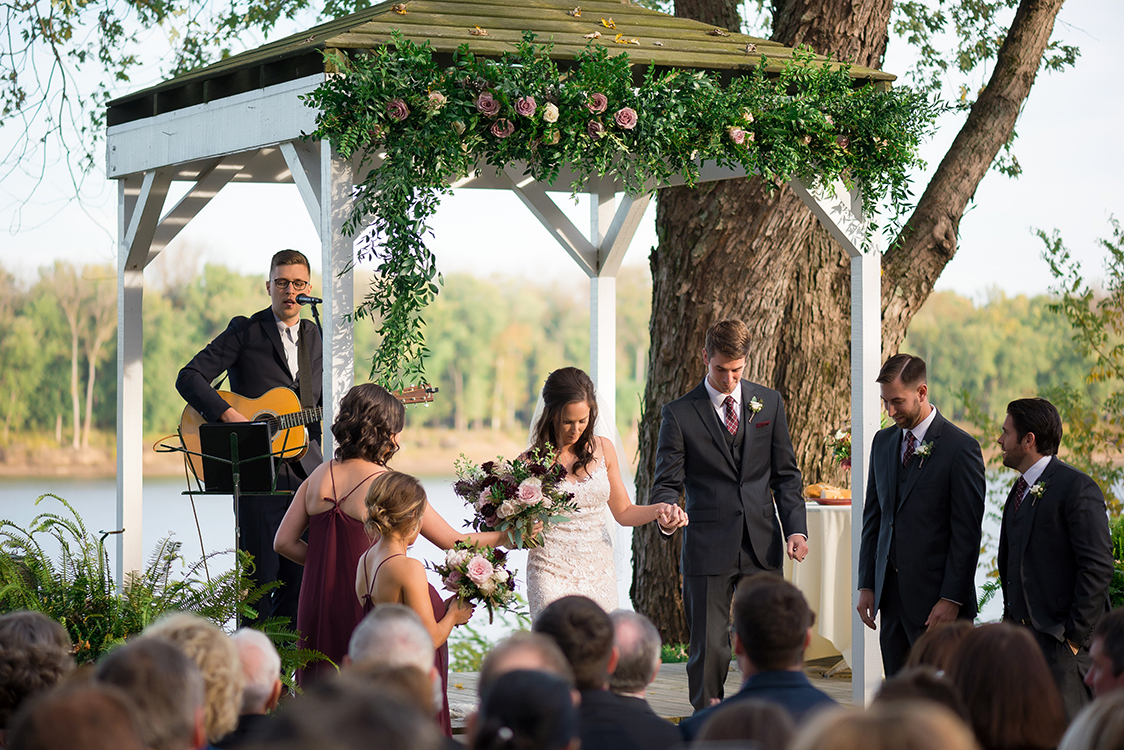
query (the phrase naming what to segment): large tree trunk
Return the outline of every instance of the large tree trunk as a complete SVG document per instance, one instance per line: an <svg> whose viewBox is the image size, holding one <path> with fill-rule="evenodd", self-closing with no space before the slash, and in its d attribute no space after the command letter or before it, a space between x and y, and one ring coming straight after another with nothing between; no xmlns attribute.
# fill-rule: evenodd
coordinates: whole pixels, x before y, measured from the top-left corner
<svg viewBox="0 0 1124 750"><path fill-rule="evenodd" d="M651 255L653 293L649 371L639 435L638 498L646 498L651 487L662 405L686 392L701 380L703 369L699 355L706 326L723 317L739 316L748 324L755 341L747 363L746 377L779 390L784 397L796 455L806 480L846 484L850 476L836 467L824 443L827 433L850 422L850 269L845 254L788 187L770 193L758 179L725 181L690 190L678 187L659 192L657 211L658 246ZM883 283L884 353L896 352L910 319L931 292L934 281L955 251L955 230L964 207L1012 129L1018 109L1027 94L1062 0L1024 0L998 59L993 78L911 218L912 231L886 256ZM774 5L774 40L787 45L805 44L820 52L878 69L885 51L891 0L779 0ZM655 528L639 527L634 534L632 599L637 609L652 618L667 642L687 641L678 570L679 538L661 544ZM715 0L677 2L677 14L728 27L737 5ZM725 17L714 9L727 4Z"/></svg>

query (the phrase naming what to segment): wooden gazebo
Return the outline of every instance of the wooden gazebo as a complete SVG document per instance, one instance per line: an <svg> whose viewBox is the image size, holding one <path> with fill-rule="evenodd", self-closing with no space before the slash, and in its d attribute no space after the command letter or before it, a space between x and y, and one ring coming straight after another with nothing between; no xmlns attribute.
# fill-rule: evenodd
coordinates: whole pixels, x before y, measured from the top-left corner
<svg viewBox="0 0 1124 750"><path fill-rule="evenodd" d="M142 566L142 315L145 268L226 184L233 182L290 183L297 187L320 238L323 269L325 421L330 424L340 398L353 383L352 330L343 317L354 308L351 272L353 240L341 233L355 179L355 165L337 156L329 142L302 139L315 129L315 112L300 100L329 77L324 50L363 51L386 43L395 29L414 42L428 41L438 57L449 57L464 43L479 57L512 51L526 29L554 45L552 55L560 64L571 61L590 43L607 45L611 53L627 52L639 72L647 67L709 70L728 78L747 73L767 55L769 69L780 70L794 51L774 43L619 2L543 0L508 3L501 0L413 0L403 3L386 2L112 101L108 107L107 174L119 184L118 443L118 576ZM498 174L491 168L453 179L453 187L513 190L591 279L591 374L599 387L601 407L610 418L615 414L615 277L652 193L616 199L622 187L610 180L592 180L583 189L592 196L589 234L574 226L547 194L548 187L511 166ZM853 571L857 565L867 450L879 423L879 399L874 379L880 365L880 248L858 193L837 183L834 196L816 195L796 180L791 185L850 256L852 272ZM877 643L855 614L852 663L856 702L869 698L881 675ZM740 177L745 172L700 164L701 182ZM894 76L863 68L852 68L857 85L870 80L888 86ZM189 191L176 205L164 210L171 182L189 182ZM572 176L563 169L555 184L570 185ZM822 58L811 64L834 65Z"/></svg>

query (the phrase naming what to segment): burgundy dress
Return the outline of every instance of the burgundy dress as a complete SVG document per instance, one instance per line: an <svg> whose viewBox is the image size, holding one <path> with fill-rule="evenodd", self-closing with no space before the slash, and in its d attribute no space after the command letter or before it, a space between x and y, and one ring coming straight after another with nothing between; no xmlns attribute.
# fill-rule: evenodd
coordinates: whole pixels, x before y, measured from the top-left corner
<svg viewBox="0 0 1124 750"><path fill-rule="evenodd" d="M364 611L355 594L355 580L359 558L372 545L363 523L344 512L339 505L379 471L363 480L340 499L324 498L333 504L332 509L309 517L308 547L297 612L297 629L301 635L300 646L323 652L336 666L341 665L353 630L363 618ZM298 684L305 686L335 672L336 668L327 662L316 662L305 669L296 671ZM333 463L329 463L333 495L337 495L332 469Z"/></svg>
<svg viewBox="0 0 1124 750"><path fill-rule="evenodd" d="M437 714L436 719L439 727L446 737L452 737L452 731L448 695L448 645L447 641L435 650L434 664L441 679L443 704ZM445 615L447 611L446 604L432 584L428 584L429 596L435 619L439 622ZM379 564L370 579L368 593L364 596L363 613L371 611L375 606L371 598L378 571L385 562L393 557L404 555L390 555Z"/></svg>

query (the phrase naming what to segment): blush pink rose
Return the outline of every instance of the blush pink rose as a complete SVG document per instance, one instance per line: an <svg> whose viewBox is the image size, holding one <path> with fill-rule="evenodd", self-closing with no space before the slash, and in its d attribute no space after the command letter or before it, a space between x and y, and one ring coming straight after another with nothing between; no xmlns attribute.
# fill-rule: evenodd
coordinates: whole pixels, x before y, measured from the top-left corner
<svg viewBox="0 0 1124 750"><path fill-rule="evenodd" d="M386 110L389 117L394 120L400 122L406 119L409 114L409 109L403 99L396 98L389 101L386 106Z"/></svg>
<svg viewBox="0 0 1124 750"><path fill-rule="evenodd" d="M529 117L534 116L537 106L534 96L525 96L516 100L515 105L516 113L522 116Z"/></svg>
<svg viewBox="0 0 1124 750"><path fill-rule="evenodd" d="M638 114L632 107L623 107L614 114L614 121L617 126L624 130L632 130L636 126L638 119Z"/></svg>
<svg viewBox="0 0 1124 750"><path fill-rule="evenodd" d="M447 97L442 93L437 91L433 91L428 94L428 100L431 111L438 111L444 107L447 102Z"/></svg>
<svg viewBox="0 0 1124 750"><path fill-rule="evenodd" d="M468 561L466 572L469 579L478 586L491 578L494 572L494 566L486 559L480 555L476 555Z"/></svg>
<svg viewBox="0 0 1124 750"><path fill-rule="evenodd" d="M496 138L503 139L511 135L515 128L514 124L508 120L502 118L497 120L491 125L490 131Z"/></svg>
<svg viewBox="0 0 1124 750"><path fill-rule="evenodd" d="M608 103L607 97L601 93L594 93L589 98L586 104L587 109L592 113L598 114L606 111Z"/></svg>
<svg viewBox="0 0 1124 750"><path fill-rule="evenodd" d="M499 102L494 99L493 95L489 92L485 91L480 94L476 101L476 107L479 112L489 117L493 117L499 113L501 106Z"/></svg>
<svg viewBox="0 0 1124 750"><path fill-rule="evenodd" d="M601 122L592 119L588 124L587 129L587 133L594 141L599 139L605 134L605 129Z"/></svg>
<svg viewBox="0 0 1124 750"><path fill-rule="evenodd" d="M540 479L532 477L522 481L518 487L516 497L519 502L525 506L531 506L543 500L542 484Z"/></svg>
<svg viewBox="0 0 1124 750"><path fill-rule="evenodd" d="M463 577L460 571L454 570L445 578L444 587L447 590L456 593L458 590Z"/></svg>
<svg viewBox="0 0 1124 750"><path fill-rule="evenodd" d="M737 145L742 145L746 139L746 131L742 128L736 126L728 128L728 136L733 143Z"/></svg>

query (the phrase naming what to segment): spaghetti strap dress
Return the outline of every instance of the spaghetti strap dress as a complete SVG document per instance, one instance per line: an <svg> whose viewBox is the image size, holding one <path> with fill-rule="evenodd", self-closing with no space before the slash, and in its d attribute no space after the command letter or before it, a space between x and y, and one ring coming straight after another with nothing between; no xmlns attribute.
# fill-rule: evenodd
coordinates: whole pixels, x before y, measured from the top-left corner
<svg viewBox="0 0 1124 750"><path fill-rule="evenodd" d="M326 497L332 504L330 510L309 517L308 547L297 613L297 629L300 634L300 646L324 653L332 663L321 661L297 671L297 683L305 687L335 673L346 653L352 632L365 614L355 595L355 577L359 559L372 543L364 528L364 523L342 511L341 504L366 482L381 472L373 472L341 498ZM334 478L333 461L329 465L333 495L337 495Z"/></svg>
<svg viewBox="0 0 1124 750"><path fill-rule="evenodd" d="M442 690L442 705L435 716L438 726L445 736L451 738L452 732L448 693L448 668L449 664L448 645L447 641L435 650L434 663L441 680ZM446 604L432 584L428 584L429 596L435 620L440 621L445 616L447 609ZM384 563L391 558L405 555L398 554L389 556L378 564L370 580L367 594L363 598L363 610L364 614L372 610L375 605L372 600L372 595L378 572Z"/></svg>

